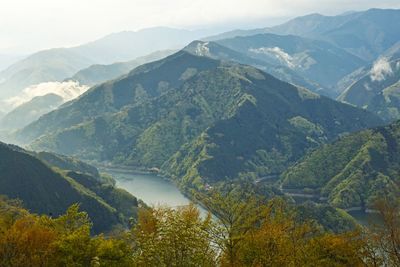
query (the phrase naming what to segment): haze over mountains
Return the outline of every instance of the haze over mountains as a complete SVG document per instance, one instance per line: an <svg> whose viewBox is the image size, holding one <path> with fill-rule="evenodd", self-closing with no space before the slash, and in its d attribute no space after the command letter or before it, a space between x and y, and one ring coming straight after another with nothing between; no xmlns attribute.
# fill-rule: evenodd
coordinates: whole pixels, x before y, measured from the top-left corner
<svg viewBox="0 0 400 267"><path fill-rule="evenodd" d="M368 61L372 61L398 42L398 37L400 30L398 27L398 22L400 15L398 10L390 9L371 9L364 11L346 13L342 15L332 16L326 16L319 14L312 14L296 18L277 26L252 30L233 31L207 38L211 40L225 39L237 36L249 36L264 33L273 33L283 35L293 35L326 41L338 47L342 48L364 60Z"/></svg>
<svg viewBox="0 0 400 267"><path fill-rule="evenodd" d="M324 228L333 222L347 222L327 229L347 231L356 224L346 211L356 210L367 211L375 209L376 201L385 197L394 203L400 199L399 161L400 155L400 10L372 9L333 16L314 14L296 18L273 27L225 32L217 35L215 30L184 30L161 27L115 33L81 46L40 51L13 64L0 73L0 139L20 146L0 144L0 193L12 198L20 198L31 212L58 216L71 204L79 202L92 218L95 233L109 232L118 227L123 230L135 223L139 206L145 210L149 208L134 196L116 186L118 180L101 173L92 165L155 173L168 179L189 197L201 201L217 192L226 197L231 191L242 197L260 197L263 201L276 196L302 210L305 217L315 219Z"/></svg>
<svg viewBox="0 0 400 267"><path fill-rule="evenodd" d="M61 81L72 76L81 69L88 67L93 64L110 64L115 62L132 60L159 50L174 49L182 47L192 40L200 38L210 33L206 31L192 31L161 27L157 28L150 28L135 32L129 31L111 34L100 39L77 47L53 49L38 52L14 64L0 73L0 98L13 96L19 93L25 87L43 82Z"/></svg>
<svg viewBox="0 0 400 267"><path fill-rule="evenodd" d="M308 80L313 81L321 85L325 89L321 92L329 95L336 84L343 76L366 63L357 57L350 54L345 51L326 42L313 40L296 36L267 34L256 34L258 35L219 40L218 43L229 48L236 50L249 56L269 63L274 65L287 67Z"/></svg>

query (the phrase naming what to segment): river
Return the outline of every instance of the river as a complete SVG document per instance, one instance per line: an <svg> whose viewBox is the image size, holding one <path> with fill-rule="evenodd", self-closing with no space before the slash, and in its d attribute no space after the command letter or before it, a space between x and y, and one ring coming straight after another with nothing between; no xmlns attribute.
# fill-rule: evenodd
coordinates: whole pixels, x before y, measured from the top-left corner
<svg viewBox="0 0 400 267"><path fill-rule="evenodd" d="M145 202L147 205L156 207L162 205L175 208L181 206L190 205L191 200L181 193L175 184L168 180L154 174L150 174L121 169L99 168L101 172L111 175L116 181L117 187L124 189L139 199ZM202 206L196 205L200 211L201 216L205 217L208 213Z"/></svg>
<svg viewBox="0 0 400 267"><path fill-rule="evenodd" d="M110 169L100 169L101 171L110 175L116 180L117 187L123 188L136 197L144 201L146 204L151 206L166 205L173 207L188 205L191 201L179 191L175 184L163 178L153 174L149 174L119 169Z"/></svg>
<svg viewBox="0 0 400 267"><path fill-rule="evenodd" d="M126 190L136 197L144 201L148 205L152 206L165 205L172 207L177 207L187 205L191 202L188 198L179 191L175 184L168 180L154 174L141 173L122 169L110 169L100 168L101 172L107 173L112 176L116 181L117 186ZM367 225L370 223L379 223L379 217L375 214L368 214L361 211L354 211L349 212L357 221L363 225ZM203 216L208 213L203 207L199 206L198 207Z"/></svg>

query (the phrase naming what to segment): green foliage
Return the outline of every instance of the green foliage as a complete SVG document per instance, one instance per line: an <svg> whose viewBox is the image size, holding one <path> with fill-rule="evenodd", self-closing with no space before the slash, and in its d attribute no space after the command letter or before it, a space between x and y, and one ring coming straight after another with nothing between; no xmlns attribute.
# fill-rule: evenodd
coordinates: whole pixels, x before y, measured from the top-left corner
<svg viewBox="0 0 400 267"><path fill-rule="evenodd" d="M400 76L400 59L394 58L396 60L390 60L386 58L378 59L377 64L387 64L388 73L382 73L377 78L373 78L374 74L374 66L368 66L368 69L364 68L362 77L357 77L356 81L351 84L342 94L338 99L344 102L346 102L365 109L379 115L384 120L390 122L400 119L400 96L399 92L400 88L400 84L399 80Z"/></svg>
<svg viewBox="0 0 400 267"><path fill-rule="evenodd" d="M0 266L11 267L62 266L233 266L376 266L377 262L395 266L399 261L398 247L399 221L398 208L382 201L378 208L382 213L385 223L383 228L373 229L353 232L349 231L339 234L326 232L316 224L306 218L306 214L282 199L274 199L265 203L239 190L233 190L223 195L216 193L203 199L208 207L212 208L216 216L213 220L210 214L202 219L198 210L192 205L175 209L160 207L152 209L140 209L138 222L131 231L123 231L109 235L90 236L91 223L88 214L79 210L79 205L73 205L63 214L56 218L32 214L20 207L18 203L4 198L0 199ZM299 221L299 215L303 216Z"/></svg>
<svg viewBox="0 0 400 267"><path fill-rule="evenodd" d="M57 218L53 218L31 214L17 206L14 207L11 202L2 200L0 203L0 235L0 266L14 267L21 266L31 267L42 266L133 266L132 253L130 243L126 242L124 238L118 238L112 237L106 238L101 235L93 238L90 234L91 224L87 213L79 211L79 206L75 205L71 206L64 215L62 215ZM12 220L6 223L4 219L14 215L14 210L18 211L19 215ZM8 207L13 207L11 211Z"/></svg>
<svg viewBox="0 0 400 267"><path fill-rule="evenodd" d="M17 198L21 200L26 208L33 212L55 216L62 214L69 206L75 203L80 203L82 209L88 213L93 221L93 232L108 231L118 225L128 225L131 218L136 218L136 212L138 204L137 199L125 191L114 187L114 183L108 179L101 178L96 168L73 159L48 153L38 153L28 152L16 147L0 144L0 156L2 160L0 164L0 193L12 198Z"/></svg>
<svg viewBox="0 0 400 267"><path fill-rule="evenodd" d="M138 67L128 75L95 87L75 101L43 117L35 123L22 130L18 135L29 141L34 140L32 147L39 150L43 149L99 161L107 161L144 168L160 168L162 173L175 179L182 187L202 189L208 184L237 179L244 173L254 173L260 177L281 172L311 148L335 138L341 134L381 123L378 118L348 105L341 104L303 89L280 81L255 68L196 56L183 50L162 60Z"/></svg>
<svg viewBox="0 0 400 267"><path fill-rule="evenodd" d="M184 267L188 266L216 266L217 251L215 250L210 242L212 239L211 234L213 226L210 215L204 219L201 218L198 210L193 205L175 210L168 208L160 208L153 210L142 210L139 216L139 221L133 231L135 240L135 247L136 249L135 258L139 266L180 266Z"/></svg>
<svg viewBox="0 0 400 267"><path fill-rule="evenodd" d="M399 179L398 174L400 166L399 164L400 154L399 146L400 142L400 124L397 122L387 126L363 131L343 137L331 144L323 146L310 153L301 160L295 165L287 170L281 177L284 188L293 188L297 189L312 188L320 191L322 195L328 197L328 201L336 207L347 208L357 207L366 208L373 208L373 205L376 201L384 196L390 199L396 199L400 196Z"/></svg>

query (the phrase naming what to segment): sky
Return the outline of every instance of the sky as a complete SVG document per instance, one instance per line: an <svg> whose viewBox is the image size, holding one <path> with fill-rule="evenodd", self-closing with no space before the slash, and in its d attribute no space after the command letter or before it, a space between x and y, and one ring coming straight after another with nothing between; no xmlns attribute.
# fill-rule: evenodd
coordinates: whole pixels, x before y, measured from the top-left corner
<svg viewBox="0 0 400 267"><path fill-rule="evenodd" d="M239 28L250 28L270 26L283 22L290 18L311 13L321 13L327 15L333 15L352 10L363 10L374 7L381 8L400 8L400 0L394 0L272 0L113 0L0 0L0 54L27 54L38 50L56 47L70 47L91 41L113 32L128 30L135 30L157 26L166 26L185 29L216 28L223 30Z"/></svg>

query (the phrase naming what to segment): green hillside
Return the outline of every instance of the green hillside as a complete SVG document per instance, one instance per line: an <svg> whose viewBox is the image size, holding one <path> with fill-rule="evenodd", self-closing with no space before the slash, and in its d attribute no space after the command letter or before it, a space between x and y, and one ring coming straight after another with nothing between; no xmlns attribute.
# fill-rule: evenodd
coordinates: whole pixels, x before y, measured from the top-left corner
<svg viewBox="0 0 400 267"><path fill-rule="evenodd" d="M63 103L64 101L62 97L58 95L50 93L43 96L37 96L33 98L29 101L18 106L11 111L6 114L3 118L0 118L0 128L4 130L5 129L18 129L23 127L36 120L41 116L55 109Z"/></svg>
<svg viewBox="0 0 400 267"><path fill-rule="evenodd" d="M201 188L207 183L214 183L244 176L248 178L279 172L302 156L307 150L333 139L342 134L380 124L380 120L368 112L329 99L281 81L255 68L197 56L181 51L165 59L139 67L128 75L92 88L80 98L44 116L18 133L20 139L31 143L31 147L36 150L46 150L98 161L106 161L143 168L160 167L164 173L177 179L183 185Z"/></svg>
<svg viewBox="0 0 400 267"><path fill-rule="evenodd" d="M145 56L139 57L133 60L124 62L119 62L108 65L95 64L88 67L79 71L70 78L65 80L72 80L77 81L81 84L92 86L96 84L102 83L116 78L122 75L127 73L133 69L143 64L163 58L173 53L175 50L165 50L161 51L158 51Z"/></svg>
<svg viewBox="0 0 400 267"><path fill-rule="evenodd" d="M380 58L373 65L368 67L363 76L358 78L339 96L338 100L352 104L359 107L364 108L378 115L383 119L387 121L392 121L400 118L400 87L399 83L400 75L400 60L398 59L389 61L387 58Z"/></svg>
<svg viewBox="0 0 400 267"><path fill-rule="evenodd" d="M363 131L346 136L331 144L325 145L306 156L294 166L288 169L282 176L283 187L293 189L303 189L308 188L320 193L322 197L327 197L329 202L335 206L343 208L359 207L366 208L371 208L376 200L383 197L396 198L400 197L400 182L399 178L400 164L400 152L399 148L400 138L400 121L385 127L381 127Z"/></svg>
<svg viewBox="0 0 400 267"><path fill-rule="evenodd" d="M327 89L327 93L333 94L332 89L341 78L351 72L364 65L364 61L340 48L333 45L327 42L310 39L292 35L258 34L256 35L219 40L217 42L222 45L256 59L267 62L273 65L284 66L306 79L317 83Z"/></svg>
<svg viewBox="0 0 400 267"><path fill-rule="evenodd" d="M97 232L109 231L116 225L126 225L131 217L136 217L137 199L123 190L115 188L109 179L102 178L95 168L88 165L66 157L54 155L47 153L31 153L14 146L5 145L0 143L0 152L0 195L5 195L10 198L17 198L23 201L23 205L32 212L54 216L59 216L70 206L75 203L79 203L82 210L86 211L91 216L93 223L93 230Z"/></svg>

